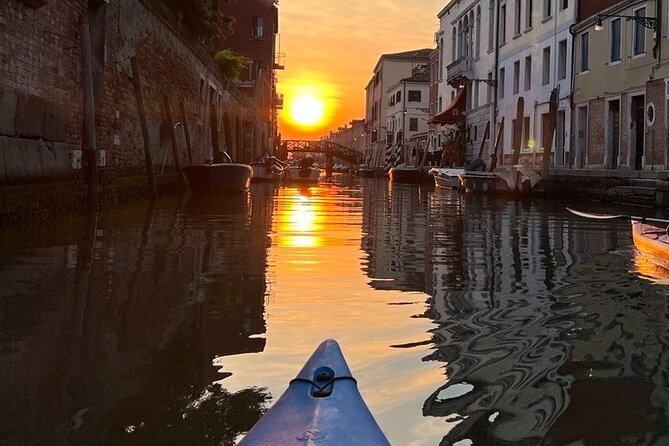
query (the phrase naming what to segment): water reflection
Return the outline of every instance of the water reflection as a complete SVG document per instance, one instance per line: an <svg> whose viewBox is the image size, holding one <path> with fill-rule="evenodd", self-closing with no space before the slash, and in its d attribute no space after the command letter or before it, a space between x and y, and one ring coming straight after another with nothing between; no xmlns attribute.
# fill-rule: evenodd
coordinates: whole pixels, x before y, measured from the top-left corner
<svg viewBox="0 0 669 446"><path fill-rule="evenodd" d="M565 213L562 205L540 202L516 202L458 195L447 191L345 177L327 180L312 189L254 185L250 195L232 198L199 197L125 206L102 215L53 221L51 226L15 228L0 235L0 342L0 444L231 444L278 396L313 349L326 336L339 339L368 405L394 445L506 444L669 445L667 408L669 404L669 306L666 270L656 268L633 250L628 225L576 220Z"/></svg>
<svg viewBox="0 0 669 446"><path fill-rule="evenodd" d="M19 229L4 233L0 258L0 282L7 285L0 290L1 314L0 392L3 402L0 430L0 443L15 445L50 444L228 444L258 419L270 394L258 387L233 393L211 383L222 377L211 363L213 356L262 351L265 341L248 335L265 332L264 309L267 232L271 223L274 189L264 189L231 202L193 198L185 202L167 200L154 206L139 204L118 209L103 215L63 222L61 227L34 227L27 231Z"/></svg>
<svg viewBox="0 0 669 446"><path fill-rule="evenodd" d="M667 348L667 288L657 286L663 274L635 255L627 226L577 221L566 216L561 206L538 202L515 202L460 195L440 190L425 198L418 189L392 190L371 182L364 194L365 206L363 246L370 260L365 270L373 286L399 290L416 289L429 293L429 307L424 315L438 325L430 331L432 349L422 359L445 364L445 380L425 399L423 414L453 422L452 428L445 429L440 444L452 444L465 440L474 444L607 444L664 444L667 440ZM426 342L407 344L408 348L421 348ZM412 235L424 231L424 241ZM630 268L631 256L636 266Z"/></svg>

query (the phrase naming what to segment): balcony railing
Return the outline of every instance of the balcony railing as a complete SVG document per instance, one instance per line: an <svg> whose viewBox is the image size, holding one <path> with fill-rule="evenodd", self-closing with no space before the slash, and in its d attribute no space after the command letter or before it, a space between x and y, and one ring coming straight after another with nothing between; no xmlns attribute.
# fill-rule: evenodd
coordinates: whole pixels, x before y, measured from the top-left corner
<svg viewBox="0 0 669 446"><path fill-rule="evenodd" d="M473 62L472 58L468 57L461 57L447 66L447 83L452 84L459 83L461 78L472 78L472 68Z"/></svg>

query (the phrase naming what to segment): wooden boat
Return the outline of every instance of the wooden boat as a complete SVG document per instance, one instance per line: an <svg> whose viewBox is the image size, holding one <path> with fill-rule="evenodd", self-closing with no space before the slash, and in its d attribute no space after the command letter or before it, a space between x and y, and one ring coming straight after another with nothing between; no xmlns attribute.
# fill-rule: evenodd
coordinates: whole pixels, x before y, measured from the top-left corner
<svg viewBox="0 0 669 446"><path fill-rule="evenodd" d="M264 415L239 444L239 446L258 446L262 445L289 446L317 445L322 446L348 445L383 446L390 445L358 391L356 381L352 374L336 341L326 339L316 350L274 406Z"/></svg>
<svg viewBox="0 0 669 446"><path fill-rule="evenodd" d="M462 168L432 168L429 172L433 175L436 186L444 188L455 189L460 189L460 176L466 171Z"/></svg>
<svg viewBox="0 0 669 446"><path fill-rule="evenodd" d="M355 172L358 177L366 178L383 177L387 176L386 172L381 168L374 168L363 166L358 169Z"/></svg>
<svg viewBox="0 0 669 446"><path fill-rule="evenodd" d="M433 179L431 174L425 168L414 166L409 166L405 164L401 164L390 169L389 174L391 181L399 183L415 184L432 183Z"/></svg>
<svg viewBox="0 0 669 446"><path fill-rule="evenodd" d="M253 171L249 165L229 162L229 163L196 164L185 168L184 173L188 181L190 186L195 192L202 193L242 193L248 191Z"/></svg>
<svg viewBox="0 0 669 446"><path fill-rule="evenodd" d="M669 269L669 236L666 226L660 226L639 221L632 221L632 234L635 247L642 253L655 263Z"/></svg>
<svg viewBox="0 0 669 446"><path fill-rule="evenodd" d="M285 181L295 183L317 183L320 178L321 171L314 162L314 158L308 156L287 167L284 171L283 177Z"/></svg>
<svg viewBox="0 0 669 446"><path fill-rule="evenodd" d="M266 182L279 181L283 174L286 165L273 156L266 159L261 159L250 164L253 170L253 175L251 180L254 182Z"/></svg>
<svg viewBox="0 0 669 446"><path fill-rule="evenodd" d="M320 177L321 171L318 167L312 166L305 169L299 166L290 166L284 170L283 179L288 182L297 183L317 183Z"/></svg>

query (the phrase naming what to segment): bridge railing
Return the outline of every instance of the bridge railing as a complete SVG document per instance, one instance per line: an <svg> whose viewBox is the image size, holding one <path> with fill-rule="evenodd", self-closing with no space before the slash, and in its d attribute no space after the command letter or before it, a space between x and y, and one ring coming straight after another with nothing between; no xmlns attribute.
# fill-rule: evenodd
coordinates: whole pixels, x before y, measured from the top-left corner
<svg viewBox="0 0 669 446"><path fill-rule="evenodd" d="M284 140L281 147L284 157L290 152L321 153L325 153L342 160L354 163L361 164L364 159L363 153L353 149L328 140L320 140L316 141L304 140Z"/></svg>

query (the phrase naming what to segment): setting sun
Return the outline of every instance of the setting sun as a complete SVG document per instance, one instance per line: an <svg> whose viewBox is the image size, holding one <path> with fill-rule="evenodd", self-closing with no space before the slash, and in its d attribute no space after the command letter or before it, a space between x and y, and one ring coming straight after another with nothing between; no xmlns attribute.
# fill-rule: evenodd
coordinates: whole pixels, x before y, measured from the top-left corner
<svg viewBox="0 0 669 446"><path fill-rule="evenodd" d="M293 121L298 124L305 126L313 126L320 123L323 119L325 106L322 100L312 95L303 95L297 97L292 103L290 107L290 114Z"/></svg>

